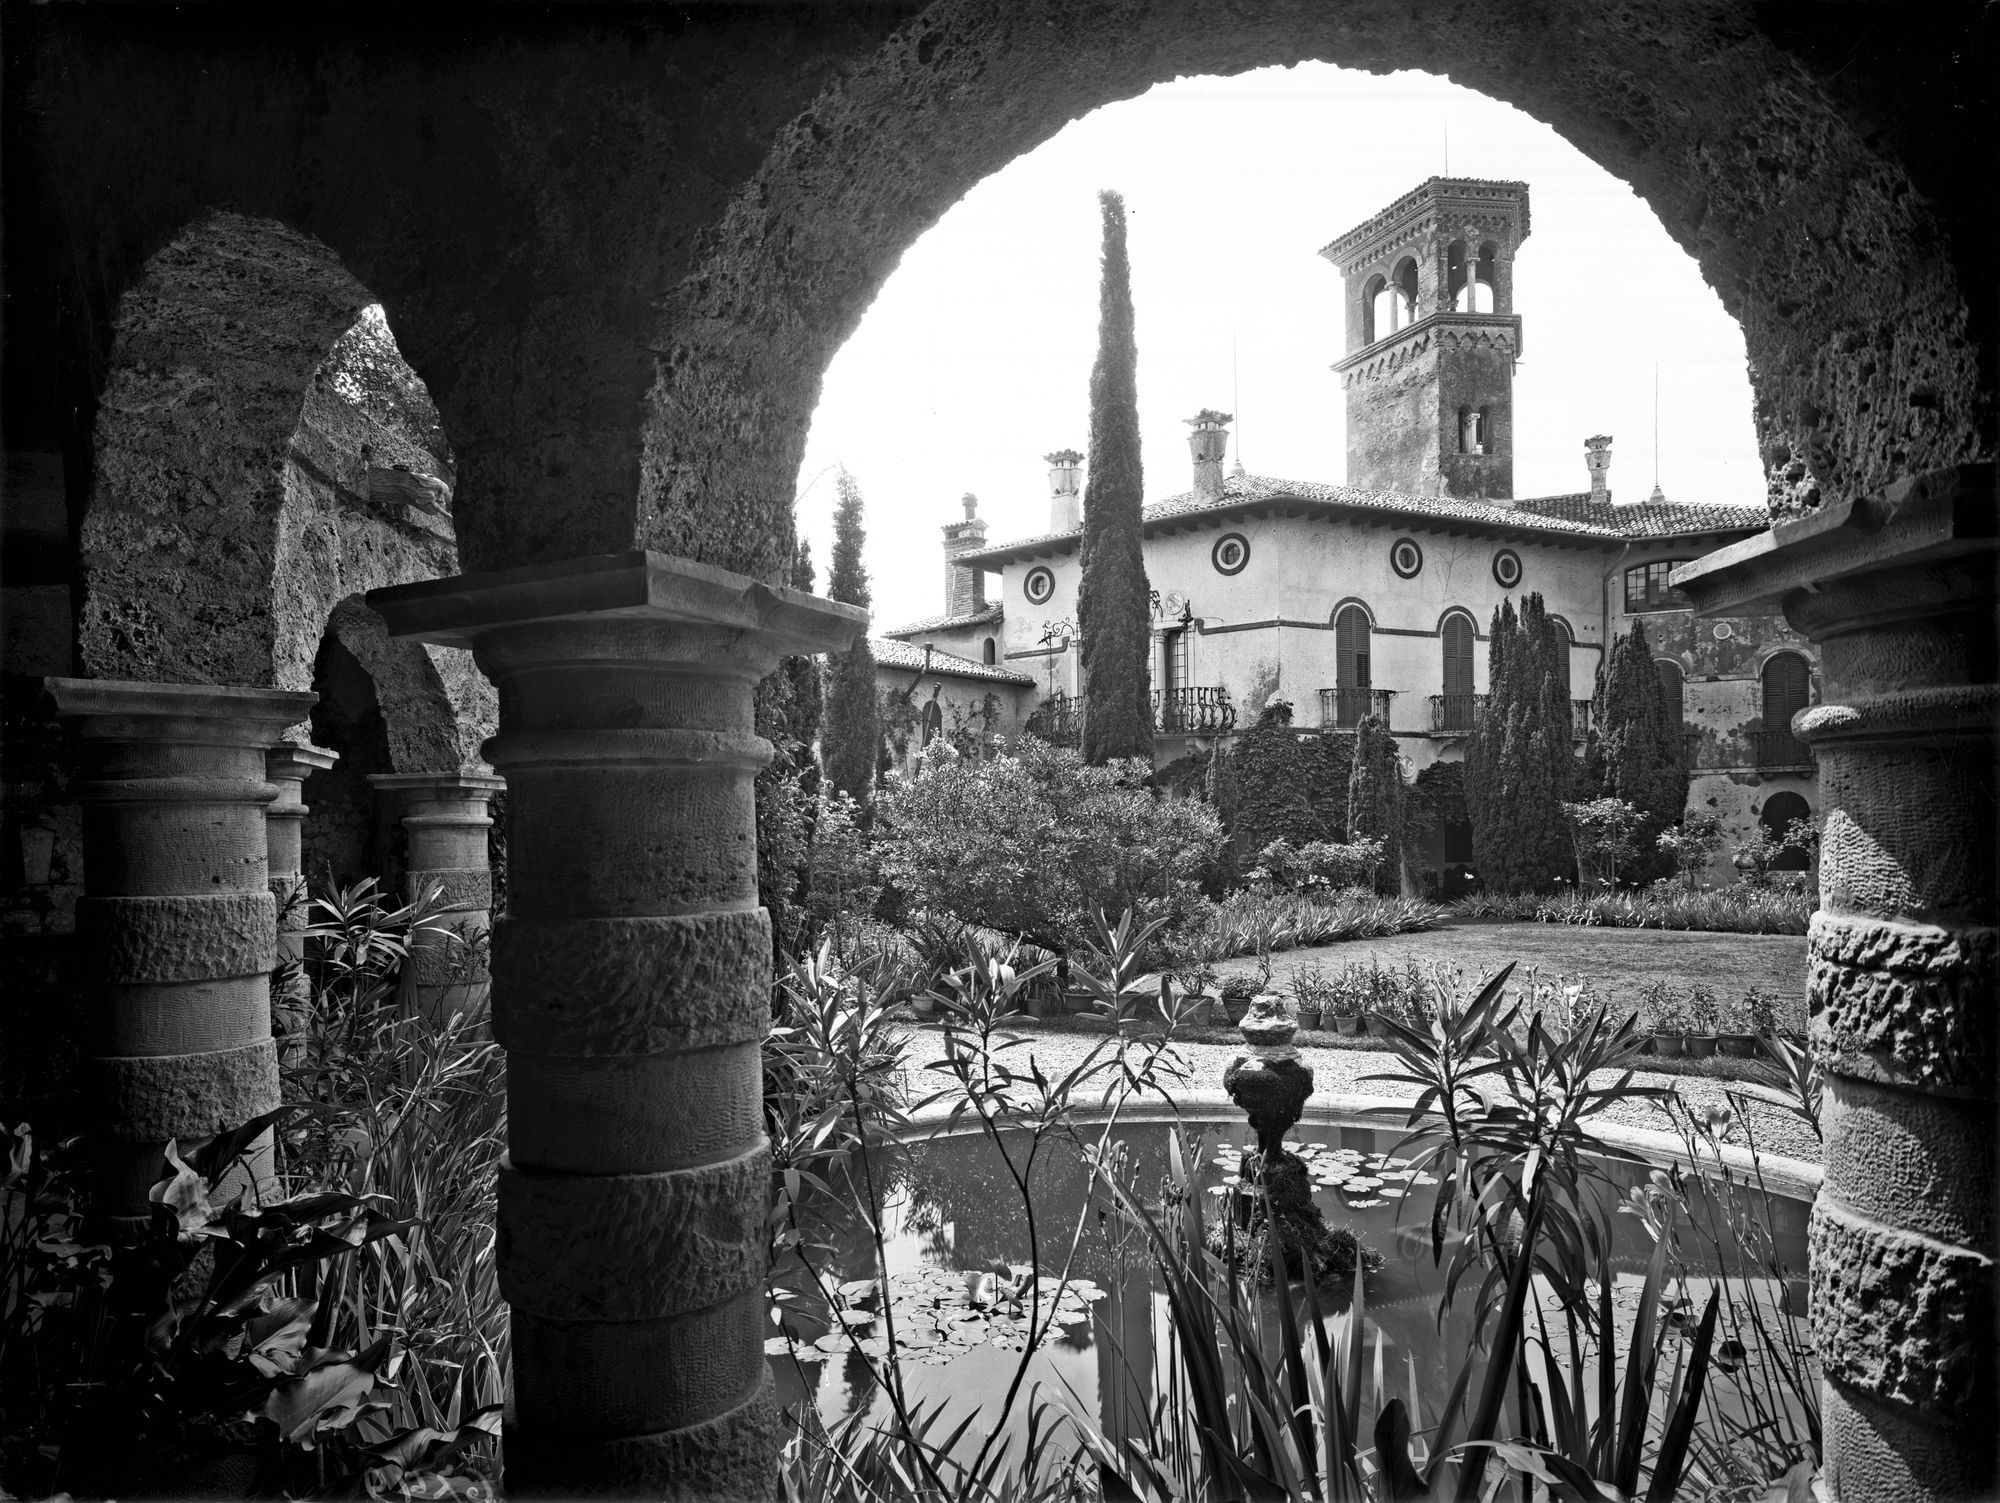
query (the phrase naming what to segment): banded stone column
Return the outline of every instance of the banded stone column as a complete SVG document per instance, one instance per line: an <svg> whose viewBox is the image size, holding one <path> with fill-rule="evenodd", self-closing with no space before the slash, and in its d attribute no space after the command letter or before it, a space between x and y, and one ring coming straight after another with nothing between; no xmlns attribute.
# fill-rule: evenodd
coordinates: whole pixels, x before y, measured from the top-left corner
<svg viewBox="0 0 2000 1503"><path fill-rule="evenodd" d="M1722 550L1674 574L1703 612L1743 613L1781 603L1790 623L1821 647L1825 702L1796 715L1793 728L1814 746L1826 819L1821 855L1821 906L1809 931L1810 1047L1824 1075L1825 1179L1810 1220L1812 1326L1821 1363L1826 1477L1845 1503L1987 1497L1995 1491L1995 1257L1996 709L1994 473L1990 464L1925 475Z"/></svg>
<svg viewBox="0 0 2000 1503"><path fill-rule="evenodd" d="M763 1353L770 1153L762 1128L759 1046L768 1024L770 927L757 901L752 777L770 750L752 731L752 689L782 655L842 648L866 625L863 612L685 560L639 551L379 590L368 601L396 635L469 648L500 694L499 731L484 752L507 781L510 871L509 909L493 929L493 1029L508 1054L509 1156L500 1174L498 1255L502 1288L511 1306L514 1371L506 1460L509 1495L759 1498L775 1495L775 1417Z"/></svg>
<svg viewBox="0 0 2000 1503"><path fill-rule="evenodd" d="M339 760L336 753L308 745L285 743L266 753L266 776L276 790L276 798L265 810L269 883L277 909L277 963L281 966L304 959L303 931L307 924L307 895L302 854L303 823L309 810L302 797L303 782L315 771L329 769ZM288 1058L286 1041L305 1029L311 990L302 975L287 984L273 983L273 1029L283 1058Z"/></svg>
<svg viewBox="0 0 2000 1503"><path fill-rule="evenodd" d="M438 1022L456 1012L472 1016L485 1012L490 988L487 937L491 931L492 879L487 840L491 798L507 785L500 777L462 772L370 775L369 782L383 795L399 800L409 845L404 899L414 903L437 888L445 908L433 927L418 933L403 973L403 1003Z"/></svg>
<svg viewBox="0 0 2000 1503"><path fill-rule="evenodd" d="M271 1029L270 974L275 963L276 903L269 886L266 809L278 792L266 779L266 754L286 727L304 719L316 695L272 690L53 678L44 684L58 714L79 738L85 891L77 906L77 938L92 1045L85 1067L101 1095L90 1186L92 1210L116 1227L143 1224L150 1214L148 1191L163 1175L163 1146L174 1139L185 1149L278 1105L277 1064ZM268 1152L251 1173L268 1172Z"/></svg>

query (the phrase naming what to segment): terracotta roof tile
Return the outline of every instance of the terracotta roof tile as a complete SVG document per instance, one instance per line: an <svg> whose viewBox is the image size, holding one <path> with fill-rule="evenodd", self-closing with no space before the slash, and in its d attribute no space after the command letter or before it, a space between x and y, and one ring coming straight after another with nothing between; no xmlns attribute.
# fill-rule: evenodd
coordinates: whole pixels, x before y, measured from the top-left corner
<svg viewBox="0 0 2000 1503"><path fill-rule="evenodd" d="M975 612L927 618L886 630L884 636L902 637L921 632L958 629L999 622L1002 618L1002 605L996 601Z"/></svg>
<svg viewBox="0 0 2000 1503"><path fill-rule="evenodd" d="M1033 686L1037 681L1031 676L995 666L975 662L957 655L934 649L929 653L929 669L931 673L985 681ZM925 667L926 655L923 647L891 638L870 636L869 643L877 665L903 670L919 670Z"/></svg>

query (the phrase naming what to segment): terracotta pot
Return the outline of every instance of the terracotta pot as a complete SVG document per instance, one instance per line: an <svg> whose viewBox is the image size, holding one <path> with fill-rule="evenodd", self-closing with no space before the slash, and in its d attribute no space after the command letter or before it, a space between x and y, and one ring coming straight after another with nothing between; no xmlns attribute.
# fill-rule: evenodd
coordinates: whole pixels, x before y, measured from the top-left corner
<svg viewBox="0 0 2000 1503"><path fill-rule="evenodd" d="M1360 1036L1364 1030L1364 1019L1358 1014L1336 1016L1333 1020L1334 1027L1338 1034L1348 1037Z"/></svg>
<svg viewBox="0 0 2000 1503"><path fill-rule="evenodd" d="M1228 1022L1231 1026L1239 1025L1250 1009L1251 1000L1247 998L1238 1000L1225 998L1223 1004Z"/></svg>
<svg viewBox="0 0 2000 1503"><path fill-rule="evenodd" d="M1653 1052L1659 1057L1674 1058L1682 1057L1684 1053L1684 1036L1677 1032L1657 1032L1652 1035Z"/></svg>
<svg viewBox="0 0 2000 1503"><path fill-rule="evenodd" d="M1319 1031L1322 1026L1322 1016L1320 1010L1300 1008L1298 1012L1298 1025L1301 1030Z"/></svg>
<svg viewBox="0 0 2000 1503"><path fill-rule="evenodd" d="M1184 1003L1182 1011L1182 1019L1185 1026L1199 1028L1210 1026L1215 1007L1214 1001L1203 996Z"/></svg>
<svg viewBox="0 0 2000 1503"><path fill-rule="evenodd" d="M1388 1030L1385 1019L1381 1015L1371 1011L1363 1015L1367 1033L1371 1036L1377 1038L1384 1038L1388 1036Z"/></svg>
<svg viewBox="0 0 2000 1503"><path fill-rule="evenodd" d="M1703 1059L1711 1057L1716 1051L1717 1035L1689 1033L1684 1036L1684 1050L1686 1057L1693 1059Z"/></svg>
<svg viewBox="0 0 2000 1503"><path fill-rule="evenodd" d="M1757 1035L1744 1033L1727 1033L1716 1036L1718 1052L1727 1056L1739 1058L1757 1058L1763 1054L1763 1045Z"/></svg>

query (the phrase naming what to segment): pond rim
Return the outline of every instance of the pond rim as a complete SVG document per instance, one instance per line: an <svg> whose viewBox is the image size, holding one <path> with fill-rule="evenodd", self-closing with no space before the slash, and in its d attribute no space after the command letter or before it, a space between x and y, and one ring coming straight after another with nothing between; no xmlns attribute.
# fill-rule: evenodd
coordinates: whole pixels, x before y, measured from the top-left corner
<svg viewBox="0 0 2000 1503"><path fill-rule="evenodd" d="M1817 1195L1823 1176L1823 1166L1804 1160L1730 1144L1718 1145L1722 1164L1770 1193L1810 1203ZM1411 1095L1394 1096L1328 1092L1307 1101L1299 1125L1363 1127L1379 1131L1400 1131L1416 1098ZM1134 1126L1241 1115L1241 1110L1222 1089L1203 1088L1178 1091L1167 1103L1151 1097L1133 1100L1119 1113L1120 1124ZM1678 1134L1617 1124L1602 1124L1592 1134L1607 1146L1623 1149L1660 1166L1674 1164L1701 1174L1715 1167L1710 1159L1691 1157ZM905 1142L925 1141L981 1131L976 1121L949 1125L950 1103L941 1102L909 1114L909 1129L898 1135ZM1112 1112L1104 1106L1080 1105L1072 1108L1072 1119L1081 1125L1109 1120Z"/></svg>

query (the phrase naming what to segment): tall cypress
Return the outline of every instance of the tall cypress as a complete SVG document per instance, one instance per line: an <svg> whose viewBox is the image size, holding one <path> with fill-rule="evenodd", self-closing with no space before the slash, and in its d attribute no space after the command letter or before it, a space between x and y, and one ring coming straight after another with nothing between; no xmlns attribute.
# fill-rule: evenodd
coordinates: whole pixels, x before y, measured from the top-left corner
<svg viewBox="0 0 2000 1503"><path fill-rule="evenodd" d="M1380 718L1371 714L1361 720L1357 729L1348 788L1347 832L1349 841L1381 840L1384 854L1376 878L1378 891L1392 895L1402 890L1404 798L1401 764L1390 732Z"/></svg>
<svg viewBox="0 0 2000 1503"><path fill-rule="evenodd" d="M1092 765L1123 757L1151 758L1149 587L1142 552L1143 487L1136 390L1136 351L1124 201L1116 192L1100 193L1103 229L1099 348L1090 381L1090 468L1085 492L1078 613L1084 686L1083 756Z"/></svg>
<svg viewBox="0 0 2000 1503"><path fill-rule="evenodd" d="M830 655L823 715L822 758L826 775L835 788L852 796L865 814L871 810L881 734L874 659L865 631L848 651ZM864 608L870 605L870 590L862 558L864 538L862 497L853 479L843 468L837 476L839 496L829 590L831 599Z"/></svg>
<svg viewBox="0 0 2000 1503"><path fill-rule="evenodd" d="M1544 889L1569 874L1574 862L1559 804L1571 796L1574 773L1571 708L1559 665L1560 640L1537 592L1526 597L1517 616L1509 600L1495 616L1489 653L1490 681L1487 709L1466 749L1466 809L1473 824L1475 863L1487 887L1502 891Z"/></svg>
<svg viewBox="0 0 2000 1503"><path fill-rule="evenodd" d="M1671 711L1642 621L1634 621L1631 632L1615 637L1593 707L1596 735L1591 755L1589 797L1620 797L1640 809L1644 818L1634 838L1639 853L1624 866L1622 875L1642 883L1666 873L1668 862L1656 849L1659 833L1680 821L1686 807L1689 779L1679 727L1671 721Z"/></svg>

